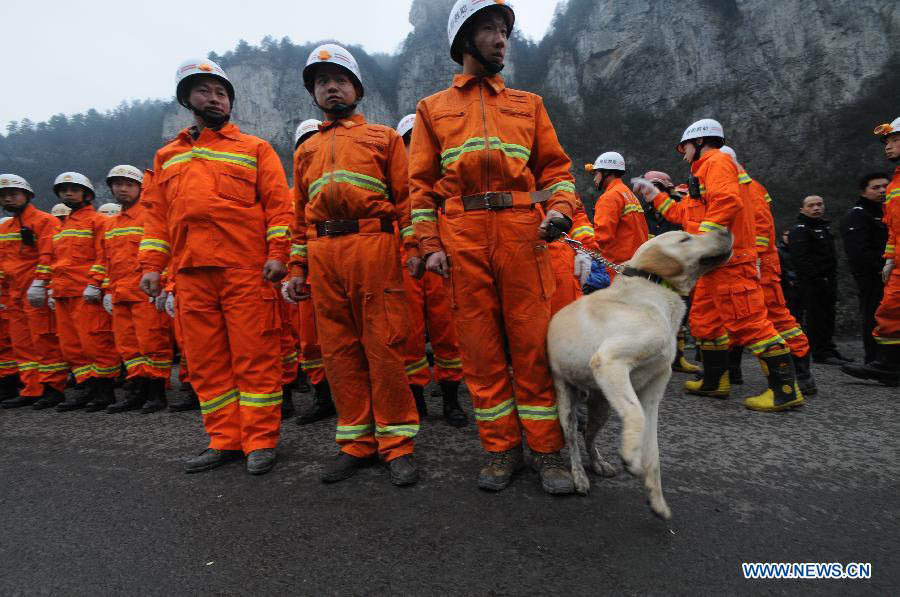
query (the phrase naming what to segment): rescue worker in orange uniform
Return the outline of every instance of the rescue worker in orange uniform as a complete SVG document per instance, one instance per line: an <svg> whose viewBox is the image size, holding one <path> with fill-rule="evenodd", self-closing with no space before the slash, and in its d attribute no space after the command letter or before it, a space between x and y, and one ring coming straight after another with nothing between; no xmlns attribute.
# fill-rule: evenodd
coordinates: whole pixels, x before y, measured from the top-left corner
<svg viewBox="0 0 900 597"><path fill-rule="evenodd" d="M408 333L408 311L394 232L411 230L406 156L401 137L390 127L368 123L355 109L365 93L356 59L344 48L330 43L313 49L302 74L305 87L325 116L319 132L300 145L294 155L295 242L299 246L292 263L289 293L296 301L306 297L310 287L324 362L338 412L336 439L341 451L322 473L322 482L336 482L348 478L377 455L389 466L391 482L398 486L413 485L419 478L413 455L413 440L419 429L419 418L406 380L402 349ZM415 236L404 233L404 247L409 255L419 255Z"/></svg>
<svg viewBox="0 0 900 597"><path fill-rule="evenodd" d="M613 263L621 264L630 259L640 245L647 241L649 232L642 205L638 199L622 181L625 170L625 162L621 154L614 152L605 152L598 156L594 163L586 165L586 171L593 173L594 183L601 193L595 204L594 211L594 236L601 254ZM615 272L607 267L611 279L615 277Z"/></svg>
<svg viewBox="0 0 900 597"><path fill-rule="evenodd" d="M479 0L458 0L451 11L448 26L451 58L464 67L449 88L418 102L412 139L409 168L414 227L428 270L448 277L466 384L471 394L482 444L488 455L477 480L480 488L502 491L524 463L522 440L523 429L545 492L569 493L575 490L569 468L559 455L563 442L546 350L546 334L550 317L550 301L555 291L553 270L546 241L559 237L557 222L568 233L577 203L570 161L560 145L540 96L507 88L500 74L516 14L508 4ZM535 206L544 203L546 212Z"/></svg>
<svg viewBox="0 0 900 597"><path fill-rule="evenodd" d="M329 383L326 377L321 347L318 338L313 301L308 296L297 302L297 322L294 327L298 330L300 367L313 387L314 399L312 406L297 415L297 425L307 425L334 416L336 412ZM300 123L295 133L295 150L310 137L319 132L320 121L316 119L308 119ZM305 247L294 242L291 252L292 257L299 257L305 254ZM286 291L285 297L290 298Z"/></svg>
<svg viewBox="0 0 900 597"><path fill-rule="evenodd" d="M247 455L247 473L257 475L269 472L276 463L282 404L280 329L277 291L272 283L284 278L289 251L290 200L286 177L277 154L265 140L243 133L229 121L234 101L234 88L223 70L211 60L186 60L176 71L176 98L193 113L194 123L155 154L153 182L141 200L146 206L145 232L139 247L142 291L155 298L161 291L161 274L171 260L177 299L175 303L183 329L184 351L190 367L190 381L200 400L203 421L210 438L209 447L184 465L187 473L206 471Z"/></svg>
<svg viewBox="0 0 900 597"><path fill-rule="evenodd" d="M26 179L12 174L0 174L0 203L6 211L13 215L0 224L0 268L4 290L2 314L7 328L2 335L4 346L9 343L9 349L0 354L0 386L4 400L0 406L10 408L31 405L38 410L62 403L68 368L60 352L52 314L47 306L33 307L27 300L26 295L34 280L40 279L45 282L49 278L53 236L58 230L59 224L56 218L35 208L32 203L35 194ZM46 293L46 286L37 286L41 289L32 293ZM23 387L16 393L16 386L20 380Z"/></svg>
<svg viewBox="0 0 900 597"><path fill-rule="evenodd" d="M139 288L140 273L136 266L139 244L144 232L146 208L141 201L142 185L149 188L152 184L152 172L143 173L132 165L119 165L112 168L105 179L122 210L110 218L101 244L109 282L105 290L104 307L111 315L116 346L125 365L128 393L125 400L106 407L108 414L140 409L144 414L166 409L166 391L173 359L171 321L167 314L153 302L148 302L147 297ZM101 277L95 274L95 282Z"/></svg>
<svg viewBox="0 0 900 597"><path fill-rule="evenodd" d="M5 309L0 308L0 407L7 408L14 408L19 398L19 391L20 381L18 373L18 363L11 338L9 316ZM0 271L0 305L6 305L10 298L9 283L4 273ZM11 219L7 217L0 219L0 225ZM3 406L8 402L9 406Z"/></svg>
<svg viewBox="0 0 900 597"><path fill-rule="evenodd" d="M424 388L432 379L425 351L426 331L434 354L434 377L438 382L443 400L443 415L448 424L455 427L465 426L469 420L459 404L458 392L462 376L462 367L450 305L450 299L442 277L431 272L426 272L421 257L417 255L408 258L412 262L402 269L409 310L410 330L405 347L406 374L416 403L420 418L427 416L427 407L424 396ZM396 129L408 151L416 114L407 114L399 123Z"/></svg>
<svg viewBox="0 0 900 597"><path fill-rule="evenodd" d="M768 318L790 349L799 388L804 396L817 394L817 388L810 371L810 349L807 337L787 307L781 287L781 268L775 240L775 225L770 206L771 196L761 184L750 176L739 162L733 149L724 145L720 150L731 157L738 169L738 180L744 204L751 206L754 216L755 242L757 253L757 269L761 286L764 293ZM731 384L735 383L735 373L740 373L740 357L743 353L743 346L731 347L729 358L729 375ZM735 372L734 363L738 364Z"/></svg>
<svg viewBox="0 0 900 597"><path fill-rule="evenodd" d="M755 268L756 253L752 206L745 206L738 184L738 170L731 158L718 149L724 145L724 130L719 122L705 118L688 127L676 149L691 166L690 195L678 203L644 179L634 179L636 188L668 219L681 225L685 231L694 234L731 233L733 240L732 257L726 264L702 276L695 289L690 316L691 329L702 350L704 375L701 380L684 382L687 393L725 398L730 392L728 353L731 344L745 346L758 357L769 387L761 394L747 398L744 402L745 408L767 412L784 410L803 405L804 399L797 385L788 347L766 316L765 299Z"/></svg>
<svg viewBox="0 0 900 597"><path fill-rule="evenodd" d="M843 372L856 378L876 380L885 385L893 387L900 385L900 268L896 267L898 238L900 240L900 164L894 170L893 177L887 187L883 209L883 220L888 230L888 238L883 256L886 261L882 273L882 278L885 284L883 296L875 315L876 326L872 333L878 348L878 355L875 361L857 366L846 364L841 367ZM900 162L900 116L888 124L879 125L874 131L885 145L885 155L889 161L896 163Z"/></svg>
<svg viewBox="0 0 900 597"><path fill-rule="evenodd" d="M102 306L102 281L107 275L101 244L108 219L95 211L92 205L95 193L91 180L77 172L66 172L58 176L54 184L54 191L72 211L53 238L50 287L55 305L56 328L62 355L74 374L76 383L82 385L85 391L75 393L55 408L61 412L84 408L92 412L102 410L115 401L114 385L120 370L121 362L115 347L111 319ZM46 303L45 296L36 290L28 292L31 306L40 307ZM43 288L47 280L36 278L32 283L32 289Z"/></svg>

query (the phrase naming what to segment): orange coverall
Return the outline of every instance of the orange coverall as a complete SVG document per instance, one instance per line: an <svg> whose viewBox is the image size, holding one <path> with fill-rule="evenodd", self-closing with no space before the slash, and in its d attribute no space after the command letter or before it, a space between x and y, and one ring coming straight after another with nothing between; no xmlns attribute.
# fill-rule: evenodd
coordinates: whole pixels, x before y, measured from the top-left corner
<svg viewBox="0 0 900 597"><path fill-rule="evenodd" d="M44 383L62 392L65 388L68 366L60 351L53 314L46 305L39 308L31 307L26 298L26 293L34 279L49 280L53 237L58 232L59 222L57 218L39 210L29 203L21 213L0 226L0 270L4 275L9 294L1 301L5 306L4 315L8 322L8 335L14 359L0 357L0 376L15 374L17 367L20 380L24 386L20 391L21 396L41 396ZM25 226L33 231L36 243L31 247L22 243L20 230Z"/></svg>
<svg viewBox="0 0 900 597"><path fill-rule="evenodd" d="M551 317L561 309L583 295L582 288L580 282L574 275L574 265L575 249L563 242L549 243L549 248L556 288L551 300ZM582 243L587 250L600 252L594 236L594 230L589 221L583 207L580 202L574 213L572 227L568 235Z"/></svg>
<svg viewBox="0 0 900 597"><path fill-rule="evenodd" d="M112 318L116 346L126 367L128 380L136 377L169 379L173 356L171 318L164 312L160 313L139 288L141 275L137 263L139 243L144 233L144 224L146 209L142 202L138 203L109 220L102 244L109 281L106 292L111 295L114 306ZM147 190L152 183L152 172L146 171L142 187ZM93 274L97 285L103 282L102 275Z"/></svg>
<svg viewBox="0 0 900 597"><path fill-rule="evenodd" d="M276 446L280 432L282 388L281 326L277 291L260 273L268 259L287 262L289 251L290 200L285 174L277 155L267 141L242 133L236 125L228 123L219 130L188 128L156 153L154 160L154 183L141 200L146 206L145 233L138 250L142 272L162 272L173 256L178 315L183 331L183 349L190 367L190 381L199 398L211 449L252 451Z"/></svg>
<svg viewBox="0 0 900 597"><path fill-rule="evenodd" d="M456 75L450 88L419 101L410 150L410 180L414 227L423 254L445 251L449 261L452 304L466 381L472 397L482 445L489 452L507 451L519 445L523 427L531 450L541 453L556 452L563 444L546 350L546 336L555 281L547 243L540 238L538 229L544 212L533 205L545 200L545 208L572 218L577 203L569 159L561 147L540 96L506 88L501 76L482 78L462 74ZM490 209L463 209L463 197L493 192L503 193L513 207ZM513 371L510 376L504 347L507 342ZM443 211L438 221L437 208Z"/></svg>
<svg viewBox="0 0 900 597"><path fill-rule="evenodd" d="M758 182L750 178L746 171L741 171L738 178L745 205L752 205L755 225L755 240L760 267L760 284L764 293L768 318L785 341L795 357L803 357L809 350L808 339L787 307L781 286L781 275L780 260L777 252L774 220L769 203L771 198L765 188Z"/></svg>
<svg viewBox="0 0 900 597"><path fill-rule="evenodd" d="M640 245L648 240L649 232L641 203L619 177L615 178L597 200L594 215L594 236L602 255L613 263L621 264L630 259ZM607 267L607 272L612 280L616 273Z"/></svg>
<svg viewBox="0 0 900 597"><path fill-rule="evenodd" d="M8 377L17 375L18 371L18 364L11 339L9 315L6 310L0 310L0 377ZM0 304L6 305L10 297L7 279L0 271ZM22 395L28 395L23 393L27 387L18 392Z"/></svg>
<svg viewBox="0 0 900 597"><path fill-rule="evenodd" d="M894 259L896 264L885 284L883 297L875 316L877 325L873 331L873 336L877 344L886 345L900 345L900 263L897 263L897 253L896 248L897 240L900 235L900 165L895 169L893 177L886 190L883 221L888 227L888 238L883 258L888 259Z"/></svg>
<svg viewBox="0 0 900 597"><path fill-rule="evenodd" d="M56 304L55 315L61 352L79 383L91 378L114 378L118 376L121 363L115 344L111 318L100 303L88 303L83 298L83 293L87 285L92 284L99 288L107 274L103 256L102 242L109 219L95 211L91 204L72 211L53 238L53 255L51 269L51 287Z"/></svg>
<svg viewBox="0 0 900 597"><path fill-rule="evenodd" d="M360 113L347 118L321 124L320 131L301 144L294 155L295 242L298 246L291 263L293 276L309 275L316 320L327 375L338 414L336 440L344 452L363 459L378 453L385 462L413 452L413 439L419 428L418 414L405 375L403 348L408 332L408 310L393 225L399 224L407 252L419 254L410 223L406 153L401 137L390 127L368 123ZM356 221L360 231L334 235L318 235L316 226L329 221Z"/></svg>
<svg viewBox="0 0 900 597"><path fill-rule="evenodd" d="M730 231L733 236L733 255L726 264L703 275L695 288L690 315L691 330L701 348L705 350L728 350L731 343L747 348L757 355L769 351L786 350L783 340L767 317L765 298L757 276L755 265L756 253L752 205L745 205L739 186L737 169L730 157L716 149L712 149L691 164L692 174L699 178L701 198L697 199L687 196L678 203L664 193L659 193L653 198L654 206L666 219L682 226L685 231L694 234L720 230Z"/></svg>
<svg viewBox="0 0 900 597"><path fill-rule="evenodd" d="M295 316L293 312L297 311L298 306L283 299L280 295L280 285L278 291L278 303L281 322L280 344L282 359L282 385L286 386L294 382L297 377L298 349L298 341L297 331L294 326Z"/></svg>

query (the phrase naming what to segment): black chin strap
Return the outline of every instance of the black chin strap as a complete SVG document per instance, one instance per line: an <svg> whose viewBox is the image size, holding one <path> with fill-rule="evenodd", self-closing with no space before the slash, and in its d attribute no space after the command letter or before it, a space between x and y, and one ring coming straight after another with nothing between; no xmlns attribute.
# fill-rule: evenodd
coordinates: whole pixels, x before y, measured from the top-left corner
<svg viewBox="0 0 900 597"><path fill-rule="evenodd" d="M620 273L624 276L642 278L656 284L660 284L664 282L664 279L658 275L647 271L634 268L630 266L625 266L624 270Z"/></svg>
<svg viewBox="0 0 900 597"><path fill-rule="evenodd" d="M326 109L317 102L314 97L313 101L314 105L325 113L334 115L338 118L343 118L351 115L356 109L359 102L355 102L350 104L338 104L331 108Z"/></svg>
<svg viewBox="0 0 900 597"><path fill-rule="evenodd" d="M493 63L487 60L480 52L475 45L473 36L470 32L466 39L468 47L467 52L471 54L485 69L490 75L495 75L501 72L505 65Z"/></svg>

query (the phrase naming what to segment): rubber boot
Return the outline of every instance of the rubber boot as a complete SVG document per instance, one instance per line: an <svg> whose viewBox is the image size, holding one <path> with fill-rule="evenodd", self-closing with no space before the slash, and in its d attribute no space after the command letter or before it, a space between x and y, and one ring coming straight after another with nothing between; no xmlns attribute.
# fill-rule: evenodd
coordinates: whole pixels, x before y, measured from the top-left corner
<svg viewBox="0 0 900 597"><path fill-rule="evenodd" d="M810 354L808 350L804 357L797 357L792 355L792 359L795 371L798 386L804 397L817 394L817 387L810 370Z"/></svg>
<svg viewBox="0 0 900 597"><path fill-rule="evenodd" d="M0 403L15 399L19 396L19 389L20 381L17 374L0 377Z"/></svg>
<svg viewBox="0 0 900 597"><path fill-rule="evenodd" d="M136 377L125 384L127 391L124 401L113 403L107 407L106 412L112 414L140 409L143 405L147 398L147 385L148 379L143 377Z"/></svg>
<svg viewBox="0 0 900 597"><path fill-rule="evenodd" d="M676 355L671 367L672 371L686 373L697 373L700 371L700 367L688 361L684 355L685 345L685 341L683 336L679 336L677 339L676 350Z"/></svg>
<svg viewBox="0 0 900 597"><path fill-rule="evenodd" d="M840 369L845 373L859 379L875 380L884 385L891 387L897 387L900 383L900 344L895 345L879 344L879 357L869 364L857 365L843 364Z"/></svg>
<svg viewBox="0 0 900 597"><path fill-rule="evenodd" d="M54 407L63 402L65 397L63 392L45 383L43 393L40 399L32 405L32 410L41 410Z"/></svg>
<svg viewBox="0 0 900 597"><path fill-rule="evenodd" d="M166 380L163 378L149 378L146 382L146 394L147 400L144 404L141 410L141 414L148 414L166 409L167 405L166 392Z"/></svg>
<svg viewBox="0 0 900 597"><path fill-rule="evenodd" d="M299 393L308 393L312 391L309 381L307 376L303 370L301 365L298 365L297 377L293 384L294 389Z"/></svg>
<svg viewBox="0 0 900 597"><path fill-rule="evenodd" d="M169 404L168 408L169 412L182 412L200 409L199 399L190 382L183 382L180 387L179 396Z"/></svg>
<svg viewBox="0 0 900 597"><path fill-rule="evenodd" d="M751 410L766 412L773 412L786 410L800 406L804 404L804 398L797 384L792 365L790 354L785 345L781 345L774 350L759 355L760 366L767 379L769 387L762 393L745 399L744 406Z"/></svg>
<svg viewBox="0 0 900 597"><path fill-rule="evenodd" d="M693 395L725 398L730 395L730 381L728 369L728 350L710 350L702 349L703 377L698 380L689 380L684 382L684 388L686 392Z"/></svg>
<svg viewBox="0 0 900 597"><path fill-rule="evenodd" d="M460 382L443 380L438 383L440 387L443 400L443 415L448 424L455 427L462 427L466 425L468 421L467 416L460 406L458 398L458 391Z"/></svg>
<svg viewBox="0 0 900 597"><path fill-rule="evenodd" d="M296 417L297 425L304 425L313 423L334 416L336 411L332 398L329 384L327 380L323 381L313 386L315 394L313 406L308 410Z"/></svg>
<svg viewBox="0 0 900 597"><path fill-rule="evenodd" d="M91 378L81 383L76 385L75 391L55 408L59 412L67 412L83 408L93 399L94 382L95 378Z"/></svg>
<svg viewBox="0 0 900 597"><path fill-rule="evenodd" d="M292 395L292 389L291 385L283 385L283 398L281 406L281 417L283 421L294 416L296 411Z"/></svg>
<svg viewBox="0 0 900 597"><path fill-rule="evenodd" d="M731 385L743 385L742 368L742 359L744 351L743 346L733 346L728 353L728 362L729 380Z"/></svg>
<svg viewBox="0 0 900 597"><path fill-rule="evenodd" d="M418 385L410 384L409 387L413 395L420 420L424 419L428 414L427 405L424 398L424 387Z"/></svg>
<svg viewBox="0 0 900 597"><path fill-rule="evenodd" d="M115 378L93 378L94 391L91 400L85 407L85 412L96 412L105 409L110 405L114 403L116 399L114 391L116 380Z"/></svg>

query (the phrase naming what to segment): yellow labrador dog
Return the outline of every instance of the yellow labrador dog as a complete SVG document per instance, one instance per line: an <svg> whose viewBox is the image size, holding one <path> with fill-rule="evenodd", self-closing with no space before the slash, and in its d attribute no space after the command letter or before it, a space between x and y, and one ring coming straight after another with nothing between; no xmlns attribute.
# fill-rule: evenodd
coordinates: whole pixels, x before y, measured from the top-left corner
<svg viewBox="0 0 900 597"><path fill-rule="evenodd" d="M597 436L608 417L610 403L624 423L620 456L628 471L635 476L643 476L652 512L665 519L672 517L661 488L657 430L658 408L671 374L671 367L676 351L676 334L685 312L685 305L680 295L687 295L702 274L726 262L731 255L732 237L726 232L697 235L676 231L659 235L640 246L623 274L616 275L610 287L590 294L561 309L552 319L548 333L548 351L557 397L559 415L571 461L571 468L577 492L586 496L590 488L577 440L577 405L587 399L588 417L585 439L593 471L604 476L615 475L615 469L602 459L596 443Z"/></svg>

